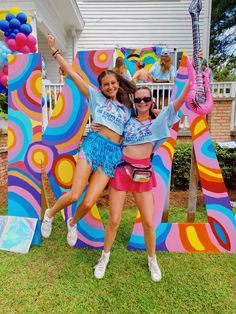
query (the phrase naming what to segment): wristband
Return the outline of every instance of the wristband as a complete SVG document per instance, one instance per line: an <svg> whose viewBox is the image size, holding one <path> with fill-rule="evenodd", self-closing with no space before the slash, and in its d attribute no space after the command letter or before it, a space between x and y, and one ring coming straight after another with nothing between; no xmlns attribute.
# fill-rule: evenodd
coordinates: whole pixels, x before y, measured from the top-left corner
<svg viewBox="0 0 236 314"><path fill-rule="evenodd" d="M59 49L56 50L56 51L52 53L53 58L59 51Z"/></svg>

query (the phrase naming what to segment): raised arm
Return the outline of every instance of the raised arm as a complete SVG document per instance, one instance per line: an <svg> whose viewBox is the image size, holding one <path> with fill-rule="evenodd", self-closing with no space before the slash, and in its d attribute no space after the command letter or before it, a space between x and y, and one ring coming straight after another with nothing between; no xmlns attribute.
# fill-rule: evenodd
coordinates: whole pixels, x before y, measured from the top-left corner
<svg viewBox="0 0 236 314"><path fill-rule="evenodd" d="M175 112L177 112L184 103L187 97L188 93L190 89L190 84L188 80L182 91L179 97L175 100L173 104Z"/></svg>
<svg viewBox="0 0 236 314"><path fill-rule="evenodd" d="M61 67L65 72L66 74L70 76L73 81L82 94L87 98L88 98L89 94L88 88L89 86L79 75L72 67L63 57L59 52L59 51L56 47L56 45L55 38L51 35L49 33L48 38L48 45L55 59Z"/></svg>

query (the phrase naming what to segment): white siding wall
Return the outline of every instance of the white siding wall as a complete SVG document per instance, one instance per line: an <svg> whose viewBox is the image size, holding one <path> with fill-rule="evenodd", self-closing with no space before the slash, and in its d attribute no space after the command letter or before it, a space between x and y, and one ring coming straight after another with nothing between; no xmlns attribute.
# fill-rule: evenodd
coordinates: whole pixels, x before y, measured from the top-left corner
<svg viewBox="0 0 236 314"><path fill-rule="evenodd" d="M176 48L178 50L186 49L188 54L192 55L192 43L191 18L188 12L188 8L191 0L153 1L149 0L137 1L128 0L124 1L103 1L86 0L82 1L78 0L78 5L83 18L85 22L85 26L78 39L77 46L78 50L121 47L143 47L155 44L167 45L170 50ZM211 0L203 0L203 7L200 18L201 27L200 29L204 54L208 55L208 47L205 38L208 31L208 22L209 16L207 16L208 10L204 10L205 4L210 5Z"/></svg>
<svg viewBox="0 0 236 314"><path fill-rule="evenodd" d="M58 83L59 81L59 77L58 70L59 66L51 55L51 54L48 48L47 39L42 33L43 32L38 31L38 34L37 32L39 46L38 49L42 54L45 61L46 66L48 74L48 79L53 83ZM64 56L68 61L68 62L72 63L74 52L73 44L73 40L72 38L68 36L68 38L67 42L68 42L66 51L62 51Z"/></svg>

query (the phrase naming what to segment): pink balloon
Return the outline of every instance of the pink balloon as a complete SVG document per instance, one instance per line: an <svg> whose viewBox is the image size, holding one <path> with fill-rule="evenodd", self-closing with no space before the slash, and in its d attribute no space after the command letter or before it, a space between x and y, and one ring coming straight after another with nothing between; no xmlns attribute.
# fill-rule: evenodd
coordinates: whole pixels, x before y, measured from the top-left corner
<svg viewBox="0 0 236 314"><path fill-rule="evenodd" d="M2 70L4 74L6 74L7 76L8 72L8 66L6 65L4 65Z"/></svg>
<svg viewBox="0 0 236 314"><path fill-rule="evenodd" d="M19 51L24 54L30 53L30 48L26 45L25 44L22 48L21 46Z"/></svg>
<svg viewBox="0 0 236 314"><path fill-rule="evenodd" d="M16 39L9 39L7 43L8 48L12 51L17 51L17 46L15 40Z"/></svg>
<svg viewBox="0 0 236 314"><path fill-rule="evenodd" d="M35 46L31 47L30 48L30 52L33 53L37 52L37 47Z"/></svg>
<svg viewBox="0 0 236 314"><path fill-rule="evenodd" d="M1 76L1 81L0 79L1 84L5 86L6 88L8 81L7 75L3 74L5 75Z"/></svg>
<svg viewBox="0 0 236 314"><path fill-rule="evenodd" d="M27 36L27 44L30 48L35 46L37 41L36 42L36 38L31 34Z"/></svg>
<svg viewBox="0 0 236 314"><path fill-rule="evenodd" d="M17 33L15 39L16 43L18 47L18 48L26 45L27 39L26 35L22 33Z"/></svg>

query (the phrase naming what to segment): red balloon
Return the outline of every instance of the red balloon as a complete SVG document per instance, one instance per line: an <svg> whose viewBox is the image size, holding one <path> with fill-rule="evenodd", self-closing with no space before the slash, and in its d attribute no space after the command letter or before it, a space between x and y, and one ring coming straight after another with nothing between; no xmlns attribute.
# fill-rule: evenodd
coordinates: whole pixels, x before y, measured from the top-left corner
<svg viewBox="0 0 236 314"><path fill-rule="evenodd" d="M27 42L27 36L25 34L21 33L17 33L15 39L16 43L18 48L21 47L25 46Z"/></svg>
<svg viewBox="0 0 236 314"><path fill-rule="evenodd" d="M21 46L19 51L24 54L30 53L30 48L26 45L25 44L22 48Z"/></svg>
<svg viewBox="0 0 236 314"><path fill-rule="evenodd" d="M9 37L5 37L5 43L7 43L10 38Z"/></svg>
<svg viewBox="0 0 236 314"><path fill-rule="evenodd" d="M37 41L36 42L36 38L31 34L27 36L27 44L30 48L35 46Z"/></svg>
<svg viewBox="0 0 236 314"><path fill-rule="evenodd" d="M17 51L18 48L17 47L15 39L9 39L7 43L8 48L12 51Z"/></svg>
<svg viewBox="0 0 236 314"><path fill-rule="evenodd" d="M8 80L7 75L3 74L5 75L2 75L0 80L1 84L5 86L6 88L7 86Z"/></svg>
<svg viewBox="0 0 236 314"><path fill-rule="evenodd" d="M8 72L8 66L6 65L4 65L2 70L4 74L6 74L7 76Z"/></svg>

